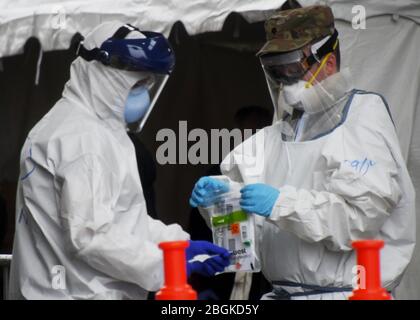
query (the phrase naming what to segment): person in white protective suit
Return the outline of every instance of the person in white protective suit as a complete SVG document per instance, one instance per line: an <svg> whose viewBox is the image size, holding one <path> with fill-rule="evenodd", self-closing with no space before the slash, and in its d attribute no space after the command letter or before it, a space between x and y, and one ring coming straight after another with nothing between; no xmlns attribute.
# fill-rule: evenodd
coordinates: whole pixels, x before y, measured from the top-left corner
<svg viewBox="0 0 420 320"><path fill-rule="evenodd" d="M203 215L215 194L230 190L227 182L244 184L241 190L241 208L257 216L258 242L263 274L273 284L273 291L265 295L263 299L345 299L352 293L356 258L350 242L361 239L384 239L385 246L381 253L381 275L384 287L391 292L397 287L412 256L415 243L415 226L414 189L401 153L392 117L384 98L375 93L352 89L348 70L340 70L338 37L331 8L324 6L312 6L277 12L265 24L268 41L258 54L264 70L277 116L276 121L239 145L221 163L222 177L203 177L196 183L189 204L202 208Z"/></svg>
<svg viewBox="0 0 420 320"><path fill-rule="evenodd" d="M16 229L14 242L9 295L10 299L146 299L148 291L157 291L163 284L163 262L159 242L177 240L188 240L189 236L178 224L166 225L148 216L138 172L134 147L127 134L127 126L137 131L142 128L174 66L174 54L166 38L159 33L143 32L132 26L117 22L106 22L94 29L78 47L78 56L72 64L70 78L59 101L31 130L21 152L21 171L17 194L16 215ZM205 241L191 241L186 255L189 261L197 254L207 254L213 257L202 262L187 262L188 273L196 272L210 276L223 270L229 261L229 252Z"/></svg>

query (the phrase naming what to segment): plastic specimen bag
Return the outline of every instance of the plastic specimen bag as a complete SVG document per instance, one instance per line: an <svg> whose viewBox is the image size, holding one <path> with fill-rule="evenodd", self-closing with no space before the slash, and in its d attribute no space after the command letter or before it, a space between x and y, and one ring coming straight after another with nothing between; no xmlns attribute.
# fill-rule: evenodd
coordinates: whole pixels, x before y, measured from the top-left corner
<svg viewBox="0 0 420 320"><path fill-rule="evenodd" d="M256 253L255 238L255 226L254 215L249 214L242 210L239 204L240 196L240 192L229 192L218 196L214 205L206 208L209 212L213 237L213 243L228 250L232 254L230 264L223 272L235 272L239 271L256 272L260 272L260 263Z"/></svg>

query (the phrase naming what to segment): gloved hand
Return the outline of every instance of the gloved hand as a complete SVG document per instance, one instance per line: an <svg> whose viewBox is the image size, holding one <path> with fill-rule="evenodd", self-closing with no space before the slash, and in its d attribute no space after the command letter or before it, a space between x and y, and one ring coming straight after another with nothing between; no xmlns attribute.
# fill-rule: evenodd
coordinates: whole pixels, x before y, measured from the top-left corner
<svg viewBox="0 0 420 320"><path fill-rule="evenodd" d="M247 185L240 190L241 194L241 198L240 202L241 208L245 211L249 213L254 213L265 217L269 217L272 211L274 205L280 193L279 190L266 184L259 183Z"/></svg>
<svg viewBox="0 0 420 320"><path fill-rule="evenodd" d="M192 207L198 207L196 206L205 207L209 206L214 203L214 198L218 195L229 191L229 185L222 181L214 178L208 177L201 177L195 185L190 198L189 202Z"/></svg>
<svg viewBox="0 0 420 320"><path fill-rule="evenodd" d="M187 266L187 273L189 277L193 273L197 273L206 276L213 276L216 272L221 272L229 265L230 261L230 255L229 251L221 247L215 245L207 241L189 241L190 245L186 250ZM203 254L211 256L202 262L198 261L190 262L195 256Z"/></svg>

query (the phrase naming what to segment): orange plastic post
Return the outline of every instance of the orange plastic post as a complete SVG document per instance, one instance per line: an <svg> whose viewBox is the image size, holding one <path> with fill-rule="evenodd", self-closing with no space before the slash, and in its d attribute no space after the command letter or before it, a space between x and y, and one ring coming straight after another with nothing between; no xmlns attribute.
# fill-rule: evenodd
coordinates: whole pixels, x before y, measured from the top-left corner
<svg viewBox="0 0 420 320"><path fill-rule="evenodd" d="M380 249L384 246L384 242L381 240L361 240L359 241L353 241L351 246L356 250L358 267L364 268L364 276L360 279L358 287L354 290L352 295L349 298L349 300L390 300L391 297L381 284L380 265Z"/></svg>
<svg viewBox="0 0 420 320"><path fill-rule="evenodd" d="M164 270L165 280L164 285L155 295L156 300L197 300L197 294L187 282L186 257L185 249L189 246L188 241L174 241L170 242L163 242L158 245L163 250Z"/></svg>

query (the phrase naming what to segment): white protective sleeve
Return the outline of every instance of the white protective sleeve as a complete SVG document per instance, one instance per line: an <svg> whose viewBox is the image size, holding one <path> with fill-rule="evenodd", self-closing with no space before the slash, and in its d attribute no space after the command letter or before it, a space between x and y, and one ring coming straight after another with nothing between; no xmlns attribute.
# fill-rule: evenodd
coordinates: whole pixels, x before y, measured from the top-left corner
<svg viewBox="0 0 420 320"><path fill-rule="evenodd" d="M61 187L59 195L61 217L70 249L78 257L94 268L115 279L134 283L147 290L154 291L161 288L163 281L162 253L156 244L161 241L176 240L184 240L190 237L177 225L166 226L161 222L150 218L147 214L144 199L141 203L127 204L126 211L119 211L113 207L113 203L120 190L117 178L98 155L84 155L61 169L58 175Z"/></svg>

